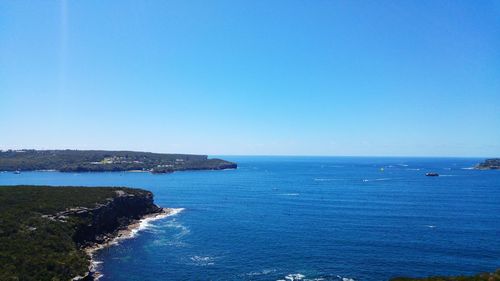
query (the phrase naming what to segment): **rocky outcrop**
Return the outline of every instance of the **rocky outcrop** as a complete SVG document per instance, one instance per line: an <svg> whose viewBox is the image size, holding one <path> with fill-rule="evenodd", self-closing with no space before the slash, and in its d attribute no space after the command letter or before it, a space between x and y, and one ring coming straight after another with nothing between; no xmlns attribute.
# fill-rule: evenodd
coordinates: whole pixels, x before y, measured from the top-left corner
<svg viewBox="0 0 500 281"><path fill-rule="evenodd" d="M475 169L486 170L500 170L500 158L495 158L491 159L487 159L483 162L475 166Z"/></svg>
<svg viewBox="0 0 500 281"><path fill-rule="evenodd" d="M103 204L99 204L93 208L79 207L60 212L54 215L47 215L41 216L49 219L64 222L76 218L78 222L73 239L79 247L86 247L105 242L114 237L118 230L126 228L132 223L147 215L164 212L164 209L159 207L153 203L153 195L151 192L142 190L135 193L128 193L123 190L116 190L117 196L109 199Z"/></svg>
<svg viewBox="0 0 500 281"><path fill-rule="evenodd" d="M119 230L125 229L131 224L139 220L145 216L165 212L165 209L159 207L153 203L153 195L151 192L142 190L139 192L132 193L122 190L116 190L117 196L109 199L106 203L97 205L95 208L86 208L80 207L64 211L51 216L44 216L50 219L64 222L76 218L79 222L73 237L73 239L79 248L83 248L92 247L99 244L105 244L117 236ZM90 268L86 276L77 276L72 280L89 281L94 280L94 272Z"/></svg>
<svg viewBox="0 0 500 281"><path fill-rule="evenodd" d="M103 243L114 236L119 229L125 228L131 223L139 219L148 214L156 213L160 213L164 210L153 203L153 196L151 192L145 191L133 194L117 189L118 197L110 198L107 203L99 205L94 208L80 208L72 209L58 214L52 219L64 220L71 216L79 218L81 222L78 226L73 238L77 245L81 247L89 246L98 243Z"/></svg>

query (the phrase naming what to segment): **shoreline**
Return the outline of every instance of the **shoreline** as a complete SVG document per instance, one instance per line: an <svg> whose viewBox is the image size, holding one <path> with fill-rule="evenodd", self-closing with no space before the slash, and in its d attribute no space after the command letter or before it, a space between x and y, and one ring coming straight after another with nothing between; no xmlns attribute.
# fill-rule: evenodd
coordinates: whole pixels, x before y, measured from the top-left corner
<svg viewBox="0 0 500 281"><path fill-rule="evenodd" d="M130 239L135 237L140 230L147 228L150 222L151 222L175 215L184 210L184 208L162 208L161 212L155 213L147 214L137 220L132 221L129 225L124 228L120 229L114 234L110 234L108 239L102 243L95 243L90 246L84 247L83 250L89 258L90 264L88 273L84 276L77 276L71 280L80 280L84 281L99 280L103 275L98 270L98 266L103 263L94 259L96 253L105 248L118 245L120 241Z"/></svg>
<svg viewBox="0 0 500 281"><path fill-rule="evenodd" d="M190 169L184 169L174 170L166 172L155 172L152 170L107 170L105 171L101 170L79 171L65 171L54 169L43 169L37 170L39 169L31 170L0 170L0 173L13 173L20 172L18 173L41 172L50 172L70 174L73 173L77 174L90 173L149 173L154 175L169 174L180 172L213 171L237 170L239 168L229 168L215 169L211 168L201 169L196 168Z"/></svg>

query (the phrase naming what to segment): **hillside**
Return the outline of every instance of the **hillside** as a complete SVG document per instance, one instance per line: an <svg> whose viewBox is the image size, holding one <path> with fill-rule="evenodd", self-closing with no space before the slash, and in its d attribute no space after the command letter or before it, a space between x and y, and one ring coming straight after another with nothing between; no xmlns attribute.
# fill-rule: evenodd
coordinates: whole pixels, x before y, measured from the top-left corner
<svg viewBox="0 0 500 281"><path fill-rule="evenodd" d="M0 280L23 280L27 281L48 280L69 280L76 276L85 276L89 270L89 259L81 247L101 242L121 228L147 214L162 212L162 209L153 204L152 194L145 190L125 188L59 187L25 186L0 186Z"/></svg>
<svg viewBox="0 0 500 281"><path fill-rule="evenodd" d="M0 171L23 171L46 170L55 170L63 172L94 172L127 171L137 170L155 173L167 173L176 171L191 170L218 170L232 168L236 168L238 164L220 159L210 159L205 155L173 154L164 154L144 152L122 151L78 150L9 150L0 152Z"/></svg>

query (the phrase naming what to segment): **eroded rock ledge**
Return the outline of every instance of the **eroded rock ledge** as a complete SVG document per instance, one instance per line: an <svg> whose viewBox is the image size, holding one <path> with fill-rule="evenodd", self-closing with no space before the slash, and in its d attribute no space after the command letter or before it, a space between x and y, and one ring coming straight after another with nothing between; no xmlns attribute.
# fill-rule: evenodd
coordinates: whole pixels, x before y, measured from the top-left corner
<svg viewBox="0 0 500 281"><path fill-rule="evenodd" d="M144 195L129 194L123 191L119 190L120 194L116 197L111 199L108 203L99 205L98 207L92 209L80 208L75 210L71 210L59 215L59 217L72 216L81 218L86 223L79 225L74 235L74 240L79 246L83 247L88 246L94 243L100 243L105 242L108 236L112 235L121 228L127 227L132 222L141 218L145 215L155 213L160 213L164 210L153 203L153 196L151 192L144 192Z"/></svg>
<svg viewBox="0 0 500 281"><path fill-rule="evenodd" d="M107 203L97 205L95 208L74 208L49 217L49 219L61 221L65 221L77 218L80 222L77 226L73 239L80 249L84 249L90 247L95 247L96 244L104 244L116 237L119 231L125 229L145 216L153 214L159 214L164 212L164 209L159 207L153 203L153 194L147 190L137 194L132 194L122 190L117 190L118 197L109 198ZM89 273L85 276L73 278L75 280L94 280L94 273L89 267Z"/></svg>

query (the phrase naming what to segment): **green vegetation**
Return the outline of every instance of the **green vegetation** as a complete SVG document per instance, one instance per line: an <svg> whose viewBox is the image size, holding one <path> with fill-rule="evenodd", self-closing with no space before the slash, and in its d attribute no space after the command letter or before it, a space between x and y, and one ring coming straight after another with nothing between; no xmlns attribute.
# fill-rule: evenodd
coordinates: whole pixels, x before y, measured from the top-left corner
<svg viewBox="0 0 500 281"><path fill-rule="evenodd" d="M500 158L495 158L491 159L487 159L483 162L479 164L475 167L476 169L487 170L496 170L500 169Z"/></svg>
<svg viewBox="0 0 500 281"><path fill-rule="evenodd" d="M6 151L0 151L0 171L22 171L45 170L55 170L63 172L95 172L118 171L129 171L134 170L149 171L155 173L165 173L186 170L217 170L237 167L238 166L234 163L219 159L210 159L205 155L169 154L163 154L143 152L121 151L91 151L69 150L10 150Z"/></svg>
<svg viewBox="0 0 500 281"><path fill-rule="evenodd" d="M393 281L500 281L500 269L493 273L483 273L472 276L464 276L448 277L442 276L422 278L394 278L390 280Z"/></svg>
<svg viewBox="0 0 500 281"><path fill-rule="evenodd" d="M68 216L65 221L51 219L49 216L76 207L82 207L93 208L118 196L117 190L122 190L129 194L146 196L149 192L137 189L121 188L62 187L20 186L0 186L0 280L4 281L17 280L29 281L48 280L68 280L78 275L83 276L88 270L89 262L87 257L73 239L78 228L83 224L88 224L84 217Z"/></svg>

